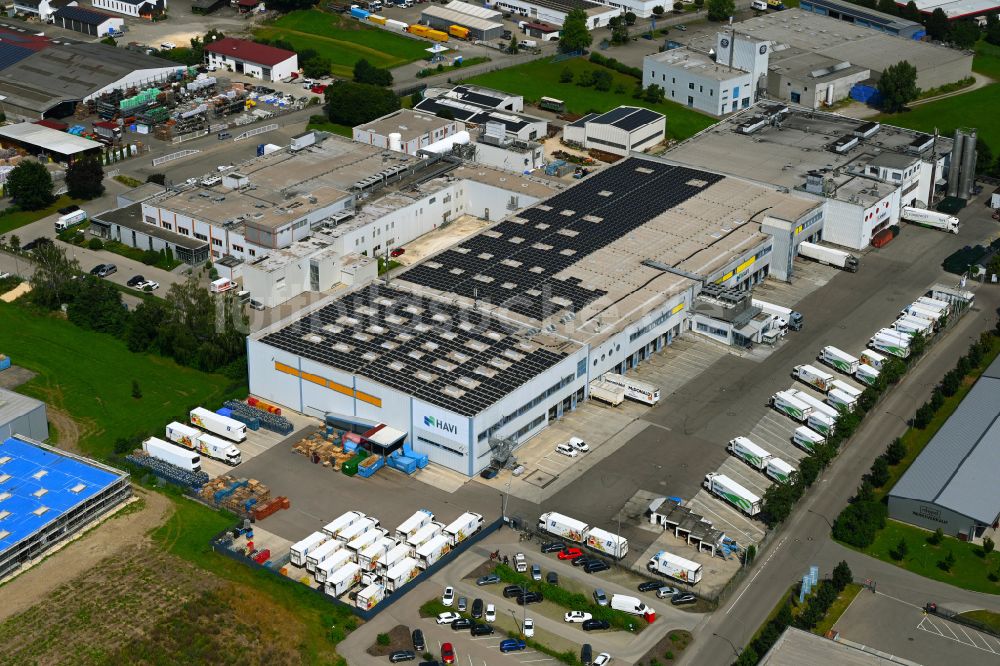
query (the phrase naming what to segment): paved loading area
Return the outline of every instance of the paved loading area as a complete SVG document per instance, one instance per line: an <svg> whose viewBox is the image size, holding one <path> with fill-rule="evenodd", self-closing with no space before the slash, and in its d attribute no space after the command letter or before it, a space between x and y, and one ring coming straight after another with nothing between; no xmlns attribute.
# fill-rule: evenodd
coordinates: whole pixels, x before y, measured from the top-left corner
<svg viewBox="0 0 1000 666"><path fill-rule="evenodd" d="M319 420L288 410L283 410L282 415L292 423L294 429L291 435L283 435L263 428L253 431L248 428L246 432L247 436L243 442L235 444L241 451L241 464L234 467L221 461L202 456L202 469L212 478L227 474L237 477L256 478L267 483L265 479L258 476L252 476L245 471L247 463L260 455L281 444L298 441L308 432L319 426ZM276 496L282 493L275 493L272 488L272 495Z"/></svg>

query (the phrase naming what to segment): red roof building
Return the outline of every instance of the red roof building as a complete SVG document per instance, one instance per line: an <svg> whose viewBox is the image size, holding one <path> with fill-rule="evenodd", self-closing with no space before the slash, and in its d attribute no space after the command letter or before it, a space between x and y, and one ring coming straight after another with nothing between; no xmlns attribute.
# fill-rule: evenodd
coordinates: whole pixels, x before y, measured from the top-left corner
<svg viewBox="0 0 1000 666"><path fill-rule="evenodd" d="M226 37L209 44L204 47L207 64L211 66L256 78L272 81L277 81L288 77L298 70L297 53L247 40Z"/></svg>

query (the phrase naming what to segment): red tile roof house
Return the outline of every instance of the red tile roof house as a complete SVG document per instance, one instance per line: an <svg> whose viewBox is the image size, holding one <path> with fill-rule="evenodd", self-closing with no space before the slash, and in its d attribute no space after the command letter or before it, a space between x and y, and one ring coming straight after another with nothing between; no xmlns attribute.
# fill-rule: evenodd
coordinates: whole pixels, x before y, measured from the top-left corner
<svg viewBox="0 0 1000 666"><path fill-rule="evenodd" d="M236 38L226 37L204 46L207 65L269 81L279 81L298 71L297 53L291 51Z"/></svg>

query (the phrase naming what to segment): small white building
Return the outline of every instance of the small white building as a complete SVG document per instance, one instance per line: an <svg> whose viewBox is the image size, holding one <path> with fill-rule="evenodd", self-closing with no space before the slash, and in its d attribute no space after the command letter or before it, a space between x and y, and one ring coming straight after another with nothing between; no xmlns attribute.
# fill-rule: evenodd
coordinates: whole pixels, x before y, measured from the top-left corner
<svg viewBox="0 0 1000 666"><path fill-rule="evenodd" d="M268 308L273 308L307 291L327 291L339 284L351 286L372 282L377 276L377 258L354 254L343 255L339 248L332 246L321 237L300 242L243 265L241 275L244 289L250 292L251 296Z"/></svg>
<svg viewBox="0 0 1000 666"><path fill-rule="evenodd" d="M666 99L715 116L722 116L748 107L756 101L759 89L765 84L768 68L769 42L741 35L718 33L715 57L687 48L680 48L646 56L643 63L643 86L658 85L664 88Z"/></svg>
<svg viewBox="0 0 1000 666"><path fill-rule="evenodd" d="M165 13L167 10L166 0L92 0L92 4L94 8L134 17L138 17L150 19L154 17Z"/></svg>
<svg viewBox="0 0 1000 666"><path fill-rule="evenodd" d="M298 71L298 55L294 52L246 40L228 37L224 37L205 46L204 50L207 65L268 81L279 81Z"/></svg>
<svg viewBox="0 0 1000 666"><path fill-rule="evenodd" d="M666 120L665 115L640 107L622 106L602 114L589 114L565 127L563 137L565 141L578 144L586 149L594 149L625 156L634 151L644 151L662 142L665 136Z"/></svg>
<svg viewBox="0 0 1000 666"><path fill-rule="evenodd" d="M54 24L65 29L72 30L94 36L103 37L111 33L119 33L123 30L124 24L123 18L98 11L78 6L74 4L56 10L53 15Z"/></svg>
<svg viewBox="0 0 1000 666"><path fill-rule="evenodd" d="M457 133L463 128L461 123L453 119L445 119L429 113L422 113L408 109L402 109L353 128L352 133L354 141L415 156L420 149Z"/></svg>

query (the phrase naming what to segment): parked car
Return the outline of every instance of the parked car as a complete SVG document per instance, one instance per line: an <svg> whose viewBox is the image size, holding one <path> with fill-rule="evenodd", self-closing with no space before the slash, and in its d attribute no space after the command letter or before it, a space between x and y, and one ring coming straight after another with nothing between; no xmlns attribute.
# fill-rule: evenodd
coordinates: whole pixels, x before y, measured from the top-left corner
<svg viewBox="0 0 1000 666"><path fill-rule="evenodd" d="M451 623L451 628L455 630L470 629L473 623L471 619L460 617Z"/></svg>
<svg viewBox="0 0 1000 666"><path fill-rule="evenodd" d="M566 548L565 544L561 542L549 542L541 544L541 553L550 553L562 551Z"/></svg>
<svg viewBox="0 0 1000 666"><path fill-rule="evenodd" d="M487 623L492 623L496 621L496 611L495 606L492 602L486 605L484 617Z"/></svg>
<svg viewBox="0 0 1000 666"><path fill-rule="evenodd" d="M394 248L390 253L390 257L395 258L401 256L405 253L405 249L403 248Z"/></svg>
<svg viewBox="0 0 1000 666"><path fill-rule="evenodd" d="M610 569L610 565L606 562L602 560L593 560L584 565L584 571L587 573L599 573Z"/></svg>
<svg viewBox="0 0 1000 666"><path fill-rule="evenodd" d="M467 598L464 596L460 596L458 599L457 609L460 613L462 612L466 612L468 608Z"/></svg>
<svg viewBox="0 0 1000 666"><path fill-rule="evenodd" d="M109 276L117 271L117 267L113 264L100 264L91 270L91 274L96 276L102 278Z"/></svg>
<svg viewBox="0 0 1000 666"><path fill-rule="evenodd" d="M540 566L534 563L531 567L531 578L535 581L540 581L542 579Z"/></svg>
<svg viewBox="0 0 1000 666"><path fill-rule="evenodd" d="M451 607L454 602L454 588L450 586L447 586L444 591L442 598L442 604L446 607Z"/></svg>
<svg viewBox="0 0 1000 666"><path fill-rule="evenodd" d="M589 446L581 438L577 437L572 437L568 440L567 444L575 449L580 452L589 452Z"/></svg>
<svg viewBox="0 0 1000 666"><path fill-rule="evenodd" d="M532 618L525 618L523 622L522 631L523 635L530 638L534 636L534 624Z"/></svg>
<svg viewBox="0 0 1000 666"><path fill-rule="evenodd" d="M605 630L610 628L610 623L605 620L592 619L586 621L581 625L583 630L586 631Z"/></svg>
<svg viewBox="0 0 1000 666"><path fill-rule="evenodd" d="M90 274L93 275L97 276L104 267L104 263L97 265L90 270Z"/></svg>
<svg viewBox="0 0 1000 666"><path fill-rule="evenodd" d="M592 666L606 666L611 662L611 658L610 654L606 653L601 653L592 661Z"/></svg>
<svg viewBox="0 0 1000 666"><path fill-rule="evenodd" d="M647 592L657 590L661 587L661 583L654 581L646 581L638 585L638 591L643 592Z"/></svg>
<svg viewBox="0 0 1000 666"><path fill-rule="evenodd" d="M455 653L452 644L449 642L443 644L441 649L442 653L442 662L447 665L448 664L455 664Z"/></svg>
<svg viewBox="0 0 1000 666"><path fill-rule="evenodd" d="M668 598L681 593L681 592L678 588L669 586L662 586L657 589L656 596L660 599Z"/></svg>
<svg viewBox="0 0 1000 666"><path fill-rule="evenodd" d="M136 275L131 278L126 282L126 286L131 287L137 287L147 281L142 275Z"/></svg>
<svg viewBox="0 0 1000 666"><path fill-rule="evenodd" d="M555 452L568 457L578 457L578 450L568 444L564 443L556 446Z"/></svg>
<svg viewBox="0 0 1000 666"><path fill-rule="evenodd" d="M582 623L593 618L592 614L582 611L575 610L565 613L564 621L568 623Z"/></svg>
<svg viewBox="0 0 1000 666"><path fill-rule="evenodd" d="M415 660L416 656L414 652L409 650L393 651L389 656L389 662L392 663L411 661Z"/></svg>
<svg viewBox="0 0 1000 666"><path fill-rule="evenodd" d="M674 26L674 28L682 32L687 30L687 26L684 24L678 24Z"/></svg>
<svg viewBox="0 0 1000 666"><path fill-rule="evenodd" d="M558 586L559 582L558 574L554 571L550 571L546 576L546 581L548 584Z"/></svg>
<svg viewBox="0 0 1000 666"><path fill-rule="evenodd" d="M476 598L473 602L471 609L471 615L473 619L480 619L483 615L484 603L482 599Z"/></svg>
<svg viewBox="0 0 1000 666"><path fill-rule="evenodd" d="M583 555L582 549L575 547L567 547L560 551L557 556L559 560L575 560L581 558Z"/></svg>
<svg viewBox="0 0 1000 666"><path fill-rule="evenodd" d="M505 653L519 651L526 649L526 641L519 639L508 638L501 641L499 648L501 653Z"/></svg>
<svg viewBox="0 0 1000 666"><path fill-rule="evenodd" d="M518 605L527 605L533 603L539 603L543 600L543 596L541 593L529 591L522 595L519 595L516 599Z"/></svg>
<svg viewBox="0 0 1000 666"><path fill-rule="evenodd" d="M479 577L476 582L477 586L481 586L499 583L500 579L498 575L494 574L490 574Z"/></svg>
<svg viewBox="0 0 1000 666"><path fill-rule="evenodd" d="M596 588L593 593L593 597L596 603L600 606L607 606L609 602L608 603L608 598L604 590L600 588Z"/></svg>
<svg viewBox="0 0 1000 666"><path fill-rule="evenodd" d="M160 286L158 282L150 280L146 280L139 287L140 290L145 291L152 291L158 289Z"/></svg>
<svg viewBox="0 0 1000 666"><path fill-rule="evenodd" d="M573 566L578 567L583 566L590 562L592 558L589 557L584 554L580 554L582 555L573 559L572 562Z"/></svg>
<svg viewBox="0 0 1000 666"><path fill-rule="evenodd" d="M437 616L436 623L442 625L446 624L450 624L461 617L458 613L452 612L443 612Z"/></svg>
<svg viewBox="0 0 1000 666"><path fill-rule="evenodd" d="M470 629L470 634L475 637L482 636L491 635L495 632L494 627L488 624L476 623Z"/></svg>
<svg viewBox="0 0 1000 666"><path fill-rule="evenodd" d="M498 470L492 467L485 468L480 474L481 478L488 480L495 478L498 474Z"/></svg>
<svg viewBox="0 0 1000 666"><path fill-rule="evenodd" d="M686 605L696 603L697 599L694 594L686 593L679 593L681 594L676 594L671 597L671 603L676 606L682 605Z"/></svg>
<svg viewBox="0 0 1000 666"><path fill-rule="evenodd" d="M580 660L584 666L589 666L592 662L593 658L592 647L590 644L586 643L581 646Z"/></svg>
<svg viewBox="0 0 1000 666"><path fill-rule="evenodd" d="M172 50L176 48L177 48L175 43L167 41L160 44L160 49L167 50Z"/></svg>
<svg viewBox="0 0 1000 666"><path fill-rule="evenodd" d="M505 598L510 598L518 596L524 593L525 591L521 586L515 585L508 585L503 589L502 594Z"/></svg>
<svg viewBox="0 0 1000 666"><path fill-rule="evenodd" d="M415 629L412 633L412 641L414 650L418 652L423 652L426 647L424 636L420 629Z"/></svg>

